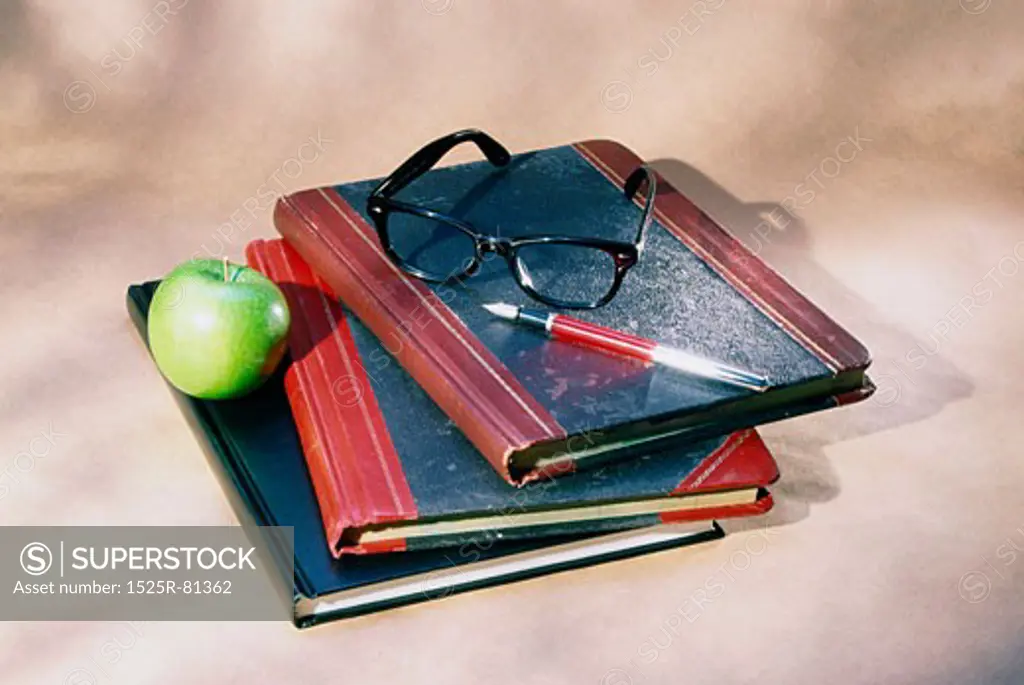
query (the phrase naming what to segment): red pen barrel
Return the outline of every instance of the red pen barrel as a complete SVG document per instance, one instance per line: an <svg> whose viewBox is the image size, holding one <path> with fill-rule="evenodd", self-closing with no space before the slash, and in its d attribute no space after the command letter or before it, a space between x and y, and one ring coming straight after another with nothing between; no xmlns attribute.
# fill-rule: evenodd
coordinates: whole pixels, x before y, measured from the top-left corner
<svg viewBox="0 0 1024 685"><path fill-rule="evenodd" d="M549 335L564 341L578 344L616 354L631 357L647 362L652 362L652 352L658 345L655 341L617 331L566 316L557 314L552 316Z"/></svg>

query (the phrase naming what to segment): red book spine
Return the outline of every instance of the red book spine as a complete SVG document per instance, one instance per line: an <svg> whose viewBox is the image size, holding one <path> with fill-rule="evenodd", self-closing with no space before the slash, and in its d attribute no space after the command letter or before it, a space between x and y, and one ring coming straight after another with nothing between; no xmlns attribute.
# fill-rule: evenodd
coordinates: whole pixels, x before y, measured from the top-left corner
<svg viewBox="0 0 1024 685"><path fill-rule="evenodd" d="M401 541L369 549L346 540L347 532L376 523L417 518L417 510L399 459L390 440L340 305L294 250L282 241L256 241L246 246L247 263L279 285L288 302L292 317L288 343L292 362L285 376L285 386L320 509L325 532L333 554L395 551L405 548Z"/></svg>
<svg viewBox="0 0 1024 685"><path fill-rule="evenodd" d="M421 282L401 272L382 252L374 230L332 189L317 189L282 198L275 208L274 225L336 293L344 293L345 303L380 340L383 348L396 358L506 480L517 485L546 475L535 471L515 482L508 464L513 453L539 442L565 439L566 431L497 358L471 333L440 297Z"/></svg>

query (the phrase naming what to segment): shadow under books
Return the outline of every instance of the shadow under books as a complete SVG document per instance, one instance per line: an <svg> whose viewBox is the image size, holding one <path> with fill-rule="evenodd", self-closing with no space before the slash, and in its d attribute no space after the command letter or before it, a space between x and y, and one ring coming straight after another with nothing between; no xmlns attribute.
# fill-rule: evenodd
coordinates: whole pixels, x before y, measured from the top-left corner
<svg viewBox="0 0 1024 685"><path fill-rule="evenodd" d="M811 239L802 217L773 201L744 202L690 164L674 159L658 159L651 164L674 187L729 230L739 240L866 343L875 360L867 372L879 388L867 401L836 412L825 412L777 425L768 441L780 467L781 479L771 489L777 505L766 517L725 523L728 530L741 530L789 524L807 516L810 505L831 500L838 495L841 486L824 452L827 446L928 419L948 404L972 395L973 386L964 373L938 354L938 345L920 340L886 318L871 304L857 295L811 257Z"/></svg>

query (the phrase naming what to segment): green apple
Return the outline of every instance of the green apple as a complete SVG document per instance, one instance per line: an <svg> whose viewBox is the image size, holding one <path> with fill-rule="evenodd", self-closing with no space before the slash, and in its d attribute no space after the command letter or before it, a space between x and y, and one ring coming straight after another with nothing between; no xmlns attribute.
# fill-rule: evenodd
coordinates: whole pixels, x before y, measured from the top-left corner
<svg viewBox="0 0 1024 685"><path fill-rule="evenodd" d="M247 267L229 263L225 258L224 262L213 260L195 260L179 265L158 286L151 303L148 318L149 345L157 366L170 383L187 394L201 399L224 399L242 396L259 387L273 372L284 354L290 321L287 303L279 288L265 276Z"/></svg>

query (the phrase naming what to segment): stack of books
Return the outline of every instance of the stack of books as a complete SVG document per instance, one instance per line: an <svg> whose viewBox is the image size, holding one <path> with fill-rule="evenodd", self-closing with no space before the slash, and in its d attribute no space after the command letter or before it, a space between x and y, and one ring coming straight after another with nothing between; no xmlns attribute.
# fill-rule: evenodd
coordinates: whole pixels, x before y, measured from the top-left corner
<svg viewBox="0 0 1024 685"><path fill-rule="evenodd" d="M492 316L480 305L500 300L535 307L511 282L502 259L485 260L479 274L461 284L436 285L408 276L387 257L366 211L374 180L304 191L279 200L274 224L284 239L249 243L246 261L279 285L292 312L288 357L276 375L256 393L233 401L203 401L177 394L242 520L295 529L294 616L300 626L585 565L721 538L720 519L767 513L779 469L754 426L861 400L872 392L865 347L661 178L646 250L611 303L578 317L754 371L769 379L766 392L756 392L566 343ZM641 209L622 193L624 180L641 162L631 151L611 141L589 141L515 156L500 174L482 162L436 169L403 190L403 200L443 210L477 226L498 227L502 236L542 233L620 238L635 228ZM128 305L142 335L155 282L130 287Z"/></svg>

